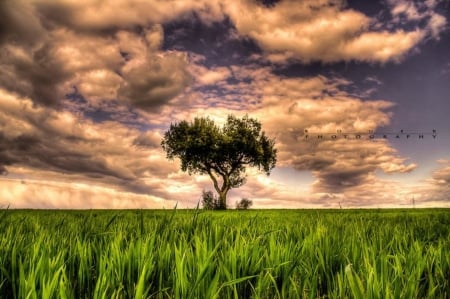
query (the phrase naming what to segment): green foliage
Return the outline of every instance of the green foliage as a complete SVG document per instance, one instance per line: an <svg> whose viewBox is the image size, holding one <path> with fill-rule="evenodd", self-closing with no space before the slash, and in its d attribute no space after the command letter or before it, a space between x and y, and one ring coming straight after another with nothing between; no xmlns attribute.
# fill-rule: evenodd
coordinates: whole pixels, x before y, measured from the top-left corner
<svg viewBox="0 0 450 299"><path fill-rule="evenodd" d="M237 211L211 212L202 210L138 211L30 211L8 210L6 220L0 223L0 298L450 298L450 209L417 210L384 210L379 212L370 210L299 210L265 211L251 210L245 213Z"/></svg>
<svg viewBox="0 0 450 299"><path fill-rule="evenodd" d="M247 116L240 118L229 115L225 124L221 128L208 118L195 118L193 122L182 121L171 125L169 129L165 134L161 144L169 159L179 158L181 162L181 169L191 174L195 173L209 175L219 196L222 207L226 207L226 198L228 191L232 188L237 188L245 183L246 166L255 167L269 175L276 163L276 151L274 147L275 141L267 137L261 129L261 125L258 121Z"/></svg>
<svg viewBox="0 0 450 299"><path fill-rule="evenodd" d="M236 209L241 210L246 210L250 208L253 204L252 200L246 198L242 198L239 202L236 202Z"/></svg>

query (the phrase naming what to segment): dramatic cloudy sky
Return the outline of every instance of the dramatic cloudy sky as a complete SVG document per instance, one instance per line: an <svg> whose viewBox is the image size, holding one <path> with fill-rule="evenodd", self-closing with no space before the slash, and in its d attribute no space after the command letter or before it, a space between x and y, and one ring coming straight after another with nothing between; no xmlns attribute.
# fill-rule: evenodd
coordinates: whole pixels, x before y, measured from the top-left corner
<svg viewBox="0 0 450 299"><path fill-rule="evenodd" d="M178 207L195 207L203 189L213 189L209 177L190 176L180 171L178 161L167 161L160 145L161 139L171 122L208 116L220 123L229 114L240 116L247 114L260 120L267 135L277 139L278 165L269 177L249 169L247 184L229 194L229 205L243 197L253 199L255 208L409 207L414 199L416 206L450 207L450 3L446 0L383 0L379 1L333 0L262 1L250 0L2 0L0 4L0 207L20 208L171 208L178 202ZM404 133L383 138L368 139L369 129L377 133ZM362 133L360 140L351 134L345 139L345 133ZM327 133L341 132L335 141ZM422 139L416 133L426 133ZM324 139L314 138L323 133ZM437 131L436 138L429 133Z"/></svg>

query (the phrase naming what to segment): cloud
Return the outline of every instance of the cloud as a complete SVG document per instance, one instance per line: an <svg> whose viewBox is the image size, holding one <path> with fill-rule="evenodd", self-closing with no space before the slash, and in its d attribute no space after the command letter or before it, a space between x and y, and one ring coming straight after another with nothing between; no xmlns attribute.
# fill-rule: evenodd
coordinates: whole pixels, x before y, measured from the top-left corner
<svg viewBox="0 0 450 299"><path fill-rule="evenodd" d="M433 14L430 18L428 23L427 26L433 38L438 39L441 32L446 28L447 22L446 18L442 16L437 14Z"/></svg>
<svg viewBox="0 0 450 299"><path fill-rule="evenodd" d="M162 135L158 132L152 131L148 131L140 134L134 139L133 144L138 146L150 148L157 148L161 146Z"/></svg>
<svg viewBox="0 0 450 299"><path fill-rule="evenodd" d="M207 68L199 64L192 63L190 66L190 72L195 78L198 83L203 86L212 85L217 85L218 83L222 82L231 76L231 70L227 67L217 67Z"/></svg>
<svg viewBox="0 0 450 299"><path fill-rule="evenodd" d="M156 10L138 10L158 6L154 1L146 5L138 0L134 6L127 2L115 2L117 10L96 1L79 3L74 1L48 2L7 1L10 5L2 3L2 14L7 23L0 33L0 42L2 46L0 53L0 87L30 98L34 103L52 107L60 107L66 95L75 91L94 105L100 105L103 100L119 100L138 108L149 110L157 110L179 94L190 84L190 75L187 71L187 60L183 53L161 51L164 33L161 24L155 23L164 19L153 18L159 14L151 14ZM192 6L172 3L181 12L191 10ZM95 23L83 22L78 13L84 16L91 16L94 10L96 15L89 19ZM165 12L175 18L174 10ZM137 16L136 22L126 17ZM126 16L118 16L116 12L123 12ZM137 29L133 26L138 24L143 26Z"/></svg>
<svg viewBox="0 0 450 299"><path fill-rule="evenodd" d="M393 16L397 17L401 15L405 15L408 20L418 20L422 18L421 14L418 11L413 1L393 0L391 0L387 2L390 3L392 7L391 12Z"/></svg>
<svg viewBox="0 0 450 299"><path fill-rule="evenodd" d="M364 101L350 96L341 88L352 83L341 79L332 79L322 76L306 78L285 78L267 75L267 79L253 83L255 89L261 92L261 109L260 113L268 130L275 132L283 132L284 137L296 142L295 138L302 137L306 129L312 132L335 132L339 130L366 132L375 128L389 123L390 114L383 111L392 107L394 103L382 100L370 101ZM297 134L302 136L292 136Z"/></svg>
<svg viewBox="0 0 450 299"><path fill-rule="evenodd" d="M30 98L34 103L58 108L67 94L76 92L92 105L99 106L106 100L118 100L127 105L149 111L160 111L163 106L176 102L175 98L193 84L192 75L200 85L218 84L230 77L230 69L218 67L202 68L198 63L197 68L190 68L187 55L181 52L161 51L164 35L162 24L195 15L207 24L223 20L227 14L241 36L248 36L255 40L266 53L266 58L283 63L290 58L306 62L317 61L330 62L350 60L386 62L400 59L429 34L437 39L446 24L445 18L433 12L435 3L424 4L425 10L402 1L395 1L390 4L394 16L405 14L414 20L416 15L428 21L425 29L417 25L415 30L375 31L370 28L375 21L360 12L346 8L341 1L282 1L271 7L266 7L250 1L225 2L219 1L115 1L109 4L91 0L82 2L69 0L57 1L38 0L34 2L22 1L2 1L2 19L4 23L0 35L0 41L3 45L0 53L0 87Z"/></svg>
<svg viewBox="0 0 450 299"><path fill-rule="evenodd" d="M19 180L4 179L0 178L0 184L2 187L0 190L0 205L4 206L8 205L12 208L29 208L52 209L115 209L144 208L148 209L171 208L175 206L176 202L164 199L154 196L121 191L110 187L97 186L90 184L51 181Z"/></svg>
<svg viewBox="0 0 450 299"><path fill-rule="evenodd" d="M427 180L428 190L424 190L420 193L426 193L421 196L427 201L441 201L445 202L450 203L450 196L449 198L450 190L450 162L447 160L440 160L440 167L433 171L431 178Z"/></svg>
<svg viewBox="0 0 450 299"><path fill-rule="evenodd" d="M33 43L45 37L45 31L41 25L39 18L32 3L28 1L16 0L5 0L0 2L0 45L9 41L18 41L22 43Z"/></svg>
<svg viewBox="0 0 450 299"><path fill-rule="evenodd" d="M312 187L312 193L343 193L356 186L368 186L372 183L375 172L379 170L389 173L406 173L411 171L416 167L415 163L405 164L406 159L399 156L395 149L385 140L369 139L369 132L388 124L390 120L390 114L387 110L393 106L391 102L380 100L363 101L349 95L342 90L342 86L346 86L352 83L338 78L332 79L321 76L306 78L283 78L267 73L259 79L260 74L255 74L255 80L250 82L248 88L254 90L261 98L260 104L253 109L251 114L261 120L268 135L276 138L276 145L278 149L278 165L293 168L299 171L311 171L316 180ZM336 140L316 138L324 133L335 133L339 131L345 132L358 132L365 135L365 140L356 140L354 135L346 138L341 134ZM309 138L304 137L308 134Z"/></svg>
<svg viewBox="0 0 450 299"><path fill-rule="evenodd" d="M437 5L437 2L433 0L420 2L403 0L388 0L387 2L390 7L390 11L394 19L393 20L394 23L409 23L407 22L418 23L425 20L425 25L423 29L424 32L435 39L439 39L440 34L444 31L447 23L447 21L445 17L435 12L434 10Z"/></svg>
<svg viewBox="0 0 450 299"><path fill-rule="evenodd" d="M292 58L307 63L315 61L329 62L346 61L352 60L384 63L390 61L397 61L401 59L427 36L429 30L435 38L442 31L445 18L429 10L430 20L426 28L417 27L412 32L399 29L393 32L386 30L373 30L378 21L370 18L360 12L345 7L344 1L282 1L269 8L251 1L240 1L233 5L226 5L224 9L235 25L240 34L250 37L256 41L267 54L268 58L273 61L284 63L287 59ZM422 17L413 4L402 1L398 5L394 5L392 11L393 15L406 14L411 21Z"/></svg>
<svg viewBox="0 0 450 299"><path fill-rule="evenodd" d="M69 73L75 74L73 79L64 84L69 87L76 86L78 92L89 101L99 105L102 100L118 100L135 107L147 110L157 110L181 92L190 83L190 76L186 69L188 64L185 55L181 53L159 51L163 36L162 27L156 25L144 29L139 33L121 30L110 36L93 36L61 30L56 47L61 61L65 61L65 67Z"/></svg>
<svg viewBox="0 0 450 299"><path fill-rule="evenodd" d="M438 158L437 163L441 164L445 164L450 163L450 159L439 159Z"/></svg>
<svg viewBox="0 0 450 299"><path fill-rule="evenodd" d="M383 82L381 80L374 76L369 76L365 78L365 82L366 81L372 84L379 86L379 85L383 85Z"/></svg>
<svg viewBox="0 0 450 299"><path fill-rule="evenodd" d="M102 31L113 30L119 27L129 29L139 25L144 27L149 24L163 23L189 15L194 11L206 22L210 22L220 20L223 16L218 1L196 1L192 0L180 1L155 1L125 0L117 0L113 2L105 2L93 0L81 1L68 0L60 1L39 0L36 4L37 10L48 18L51 22L68 27L83 31Z"/></svg>
<svg viewBox="0 0 450 299"><path fill-rule="evenodd" d="M15 95L0 89L0 95L2 99L0 106L0 122L2 126L2 133L0 137L0 165L8 169L11 175L17 174L17 167L24 167L29 170L26 174L31 177L39 178L43 170L43 177L52 177L57 180L63 180L72 179L86 182L95 181L138 193L146 193L153 189L144 180L157 177L162 180L171 172L176 170L176 166L167 162L161 149L154 146L150 148L135 145L141 134L138 130L124 126L116 122L93 123L67 111L57 111L50 108L34 107L29 99L19 99ZM157 133L153 133L153 139L157 137Z"/></svg>
<svg viewBox="0 0 450 299"><path fill-rule="evenodd" d="M436 185L441 186L447 186L447 188L450 184L450 166L446 166L435 171L432 176L433 181Z"/></svg>
<svg viewBox="0 0 450 299"><path fill-rule="evenodd" d="M7 175L8 173L8 172L5 166L4 165L0 165L0 175Z"/></svg>
<svg viewBox="0 0 450 299"><path fill-rule="evenodd" d="M411 49L421 41L425 36L424 32L417 30L409 32L399 30L393 33L384 31L385 32L370 32L364 33L346 43L341 50L339 56L347 60L374 61L385 63L391 60L399 60Z"/></svg>
<svg viewBox="0 0 450 299"><path fill-rule="evenodd" d="M14 92L18 93L22 96L29 96L37 103L49 106L57 106L63 94L63 90L60 88L60 84L70 78L70 74L65 71L62 66L64 64L56 59L50 43L45 42L35 48L11 44L7 44L2 47L0 54L0 66L3 70L0 74L0 86Z"/></svg>
<svg viewBox="0 0 450 299"><path fill-rule="evenodd" d="M148 110L156 110L179 94L189 85L190 81L189 74L184 70L187 64L183 54L169 54L168 55L156 56L149 58L135 64L129 63L129 67L125 66L122 71L124 80L118 91L118 98L131 103L136 107Z"/></svg>
<svg viewBox="0 0 450 299"><path fill-rule="evenodd" d="M404 165L405 159L398 156L395 150L383 141L363 141L353 140L351 141L342 140L338 141L328 141L319 144L315 154L328 163L309 165L308 169L312 169L314 175L317 179L313 186L314 190L318 192L339 193L356 186L370 186L374 180L373 176L376 170L381 170L387 173L406 173L411 171L417 166L414 164ZM302 164L297 164L297 167L302 167ZM304 157L300 156L300 159Z"/></svg>
<svg viewBox="0 0 450 299"><path fill-rule="evenodd" d="M423 207L450 207L450 165L448 159L438 159L439 167L432 172L431 177L415 184L415 185L409 187L408 192L408 200L410 201L414 200L415 205Z"/></svg>

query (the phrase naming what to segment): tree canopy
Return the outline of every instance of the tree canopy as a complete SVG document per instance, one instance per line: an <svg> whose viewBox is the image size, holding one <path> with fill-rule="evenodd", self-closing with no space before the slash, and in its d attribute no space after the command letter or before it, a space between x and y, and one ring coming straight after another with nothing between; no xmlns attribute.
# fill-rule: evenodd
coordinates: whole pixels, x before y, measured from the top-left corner
<svg viewBox="0 0 450 299"><path fill-rule="evenodd" d="M225 124L221 128L207 117L195 118L192 122L182 121L171 125L169 129L165 134L161 144L169 159L179 158L181 162L181 169L191 174L207 174L211 179L220 199L220 208L226 209L226 197L229 189L241 187L245 182L245 171L247 166L255 167L269 175L276 163L276 157L275 140L267 137L261 129L261 124L256 120L247 116L240 118L229 115Z"/></svg>

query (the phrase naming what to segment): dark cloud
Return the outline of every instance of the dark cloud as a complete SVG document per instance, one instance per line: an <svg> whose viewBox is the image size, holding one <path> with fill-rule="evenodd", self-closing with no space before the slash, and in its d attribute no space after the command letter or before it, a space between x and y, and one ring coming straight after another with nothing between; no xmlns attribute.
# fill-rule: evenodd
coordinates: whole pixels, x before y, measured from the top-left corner
<svg viewBox="0 0 450 299"><path fill-rule="evenodd" d="M0 45L9 41L12 41L22 43L31 44L39 40L45 35L39 19L37 16L33 6L30 2L19 0L2 0L0 3Z"/></svg>
<svg viewBox="0 0 450 299"><path fill-rule="evenodd" d="M179 94L188 86L191 81L190 75L185 69L187 64L181 55L176 55L169 57L161 58L157 56L147 57L145 62L141 64L124 71L123 76L124 81L118 91L119 98L127 101L139 108L149 111L154 111L159 109L162 105L166 104L172 99Z"/></svg>
<svg viewBox="0 0 450 299"><path fill-rule="evenodd" d="M36 103L48 106L57 106L63 94L57 85L70 78L70 74L63 70L62 62L56 60L53 53L51 44L45 43L36 49L19 46L13 46L3 47L0 51L0 66L3 70L0 74L0 85L4 88L17 93L23 97L29 97Z"/></svg>
<svg viewBox="0 0 450 299"><path fill-rule="evenodd" d="M309 154L300 154L298 158L293 164L296 169L306 170L311 170L317 179L314 188L316 192L340 193L357 186L366 186L370 185L376 170L381 170L387 173L404 173L412 171L416 166L415 164L405 164L406 159L399 156L396 151L383 141L363 140L339 140L337 141L326 141L321 143L317 146L315 154L312 159Z"/></svg>
<svg viewBox="0 0 450 299"><path fill-rule="evenodd" d="M39 135L32 135L22 134L18 136L10 138L3 136L0 140L0 147L2 150L1 158L4 164L11 165L16 164L63 173L74 173L96 178L108 176L116 177L120 179L129 179L131 178L109 168L104 161L79 150L73 140L65 138L61 136Z"/></svg>
<svg viewBox="0 0 450 299"><path fill-rule="evenodd" d="M325 169L327 170L312 172L317 177L318 181L314 187L314 191L320 193L324 192L335 193L340 193L344 191L349 188L362 185L367 183L370 176L373 170L367 167L358 167L360 168L348 169Z"/></svg>
<svg viewBox="0 0 450 299"><path fill-rule="evenodd" d="M15 162L14 158L10 156L7 150L8 141L4 135L0 130L0 175L7 175L8 173L6 166L10 165Z"/></svg>
<svg viewBox="0 0 450 299"><path fill-rule="evenodd" d="M8 173L8 172L5 166L1 165L0 166L0 175L7 175Z"/></svg>
<svg viewBox="0 0 450 299"><path fill-rule="evenodd" d="M81 31L91 32L94 31L101 32L113 30L120 28L134 28L140 26L145 26L149 24L162 23L191 14L195 10L198 14L206 23L210 23L216 20L220 20L223 16L218 2L212 1L185 0L180 2L176 1L152 1L130 0L118 0L111 2L107 2L94 0L76 1L65 1L39 0L36 4L37 10L48 18L52 23Z"/></svg>
<svg viewBox="0 0 450 299"><path fill-rule="evenodd" d="M0 86L23 96L32 98L35 103L51 106L56 106L62 94L58 88L58 84L66 80L70 76L63 71L63 62L55 60L52 50L52 43L48 36L48 32L42 27L40 19L32 3L20 0L16 1L5 0L0 2L0 45L3 45L0 49Z"/></svg>
<svg viewBox="0 0 450 299"><path fill-rule="evenodd" d="M161 26L153 22L165 20L157 12L149 13L146 8L162 8L155 4L135 3L144 11L130 9L126 1L115 3L117 7L113 9L107 5L93 0L90 4L47 1L28 2L19 0L2 2L0 13L1 24L0 39L2 46L0 50L0 86L21 96L29 98L35 103L50 107L57 107L61 105L61 100L75 87L88 101L111 100L121 99L134 106L150 111L157 110L183 91L190 82L190 74L185 70L187 62L183 55L175 53L161 53L160 48L164 34ZM90 22L83 22L79 19L91 15ZM179 7L180 13L191 8ZM93 7L97 7L99 12L93 13Z"/></svg>
<svg viewBox="0 0 450 299"><path fill-rule="evenodd" d="M134 145L139 146L151 148L159 148L161 145L162 136L155 132L149 131L139 135L133 142Z"/></svg>
<svg viewBox="0 0 450 299"><path fill-rule="evenodd" d="M42 21L46 23L46 27L50 27L63 26L70 28L76 28L76 20L74 20L75 15L74 12L77 6L68 2L64 3L61 1L38 1L35 5L35 9L43 16L46 18ZM80 25L77 29L84 29ZM91 30L94 28L85 28ZM100 29L106 29L105 27ZM88 30L85 31L88 32Z"/></svg>
<svg viewBox="0 0 450 299"><path fill-rule="evenodd" d="M301 170L305 169L312 170L321 170L326 168L334 164L335 160L330 157L322 157L311 154L306 154L301 156L297 157L294 158L293 162L296 168Z"/></svg>
<svg viewBox="0 0 450 299"><path fill-rule="evenodd" d="M99 182L114 185L135 192L149 192L148 187L140 179L140 175L152 168L150 162L146 161L148 154L132 146L132 140L136 139L138 135L135 131L128 141L123 140L130 130L115 124L101 124L99 129L93 124L76 118L68 112L54 110L50 108L32 107L30 101L16 99L5 93L0 93L4 100L0 104L0 172L5 175L8 167L22 167L36 171L43 171L84 180L92 179ZM120 158L124 155L130 156L126 159ZM158 171L161 173L164 167L159 167ZM118 132L125 136L117 136ZM114 137L119 138L119 142Z"/></svg>

